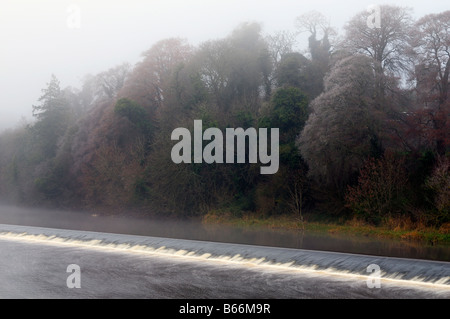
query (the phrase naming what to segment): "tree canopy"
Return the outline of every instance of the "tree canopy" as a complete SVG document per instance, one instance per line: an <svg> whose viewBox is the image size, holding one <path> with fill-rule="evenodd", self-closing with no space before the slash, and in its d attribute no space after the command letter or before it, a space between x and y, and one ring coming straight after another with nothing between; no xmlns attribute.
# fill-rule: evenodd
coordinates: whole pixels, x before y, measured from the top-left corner
<svg viewBox="0 0 450 319"><path fill-rule="evenodd" d="M391 5L379 6L381 23L377 28L367 24L370 12L360 12L350 19L340 37L321 13L310 12L293 21L297 30L265 34L263 26L257 23L243 23L222 38L209 40L194 46L185 39L175 37L158 41L141 55L141 60L134 65L124 63L84 77L81 88L62 88L56 76L52 75L31 111L35 121L0 135L0 197L14 202L120 211L131 209L180 216L204 215L209 213L256 214L263 216L287 214L301 215L305 207L312 216L339 213L338 217L361 218L370 223L379 223L398 216L437 227L449 222L448 202L450 135L449 77L450 73L450 11L428 15L415 20L410 9ZM228 128L279 128L279 171L272 176L262 176L256 163L174 163L170 156L174 143L170 135L177 127L192 131L195 120L201 120L203 132L212 127L224 131ZM305 47L300 49L298 33L309 36Z"/></svg>

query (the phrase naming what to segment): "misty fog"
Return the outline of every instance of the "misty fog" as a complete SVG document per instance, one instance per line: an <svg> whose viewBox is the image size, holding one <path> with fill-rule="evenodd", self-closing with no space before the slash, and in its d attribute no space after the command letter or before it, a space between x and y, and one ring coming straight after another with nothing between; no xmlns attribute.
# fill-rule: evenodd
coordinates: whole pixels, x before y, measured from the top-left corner
<svg viewBox="0 0 450 319"><path fill-rule="evenodd" d="M23 121L28 122L32 121L31 110L32 105L36 104L42 89L48 81L52 72L60 79L62 87L70 87L80 88L82 79L89 74L94 75L125 62L133 64L141 60L141 54L159 40L170 37L182 37L194 44L225 36L239 24L248 21L262 23L266 34L271 34L277 31L286 30L293 31L295 18L307 12L314 10L321 12L328 18L333 27L341 29L351 16L375 3L370 0L335 1L331 0L308 1L290 0L273 0L245 1L233 0L205 1L199 0L133 1L77 1L65 0L61 1L5 0L0 4L0 37L2 41L2 50L0 62L0 83L3 101L0 107L0 131L20 125ZM414 16L419 17L429 13L436 13L448 9L447 0L423 1L396 0L388 3L414 8ZM304 51L307 47L307 37L300 38L299 48ZM80 24L79 29L71 18L80 10Z"/></svg>

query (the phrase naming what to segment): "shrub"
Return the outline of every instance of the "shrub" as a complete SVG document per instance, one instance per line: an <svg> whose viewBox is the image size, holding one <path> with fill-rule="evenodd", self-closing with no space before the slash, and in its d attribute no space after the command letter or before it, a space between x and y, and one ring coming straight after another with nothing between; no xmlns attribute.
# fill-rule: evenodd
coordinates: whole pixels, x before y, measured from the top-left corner
<svg viewBox="0 0 450 319"><path fill-rule="evenodd" d="M407 181L404 165L404 160L396 157L388 152L384 157L377 160L371 158L367 160L360 172L358 182L356 186L349 186L345 198L346 202L346 206L359 216L372 223L379 224L382 219L402 212L405 206L405 193Z"/></svg>
<svg viewBox="0 0 450 319"><path fill-rule="evenodd" d="M439 224L444 223L449 221L450 209L450 159L443 157L438 158L437 164L434 169L430 177L425 181L425 187L432 192L432 204L435 211L435 222Z"/></svg>

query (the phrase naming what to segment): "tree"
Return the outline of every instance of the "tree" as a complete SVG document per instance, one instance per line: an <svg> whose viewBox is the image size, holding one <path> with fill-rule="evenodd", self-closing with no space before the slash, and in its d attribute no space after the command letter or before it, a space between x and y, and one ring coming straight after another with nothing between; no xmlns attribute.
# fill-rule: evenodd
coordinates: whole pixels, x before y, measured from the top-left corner
<svg viewBox="0 0 450 319"><path fill-rule="evenodd" d="M61 97L60 81L56 77L53 73L51 79L49 83L47 83L47 88L42 90L43 94L39 99L40 105L33 105L33 116L39 120L49 116L52 112L57 111L64 108L64 101Z"/></svg>
<svg viewBox="0 0 450 319"><path fill-rule="evenodd" d="M123 97L130 98L146 108L156 109L163 106L165 98L165 92L169 90L168 86L170 82L172 74L180 64L187 62L192 53L192 47L188 44L186 40L178 38L170 38L156 42L149 50L143 53L144 59L137 64L125 82L123 89L118 93L119 97Z"/></svg>
<svg viewBox="0 0 450 319"><path fill-rule="evenodd" d="M128 63L124 63L109 69L96 75L89 74L83 77L82 82L82 86L77 95L79 101L80 109L79 113L84 114L95 106L103 102L115 99L124 86L131 72L131 65Z"/></svg>
<svg viewBox="0 0 450 319"><path fill-rule="evenodd" d="M291 53L285 55L280 61L278 67L276 71L276 77L278 86L281 87L286 86L302 88L306 87L307 77L308 69L311 64L309 60L306 57L299 53Z"/></svg>
<svg viewBox="0 0 450 319"><path fill-rule="evenodd" d="M43 94L39 99L40 105L33 105L33 116L37 118L37 122L33 125L32 129L35 134L36 141L40 148L40 153L45 157L53 157L56 153L58 139L63 136L68 126L70 118L70 110L68 106L68 102L60 88L60 83L56 76L52 75L51 79L46 88L42 90Z"/></svg>
<svg viewBox="0 0 450 319"><path fill-rule="evenodd" d="M278 86L281 87L296 87L306 94L311 101L323 91L323 74L317 71L312 62L300 53L291 53L284 56L280 62L275 74Z"/></svg>
<svg viewBox="0 0 450 319"><path fill-rule="evenodd" d="M373 70L373 60L364 56L358 55L344 59L337 63L325 80L325 91L310 104L312 112L298 141L301 154L309 166L309 173L316 181L333 189L342 196L345 191L346 186L358 172L367 156L380 153L380 146L378 142L378 116L375 110L374 96L375 84L375 76Z"/></svg>
<svg viewBox="0 0 450 319"><path fill-rule="evenodd" d="M376 224L380 223L382 220L404 212L405 208L405 193L407 181L404 159L397 158L392 154L386 153L384 157L377 160L370 158L367 160L360 172L357 185L349 187L345 197L347 207L351 208L358 216L363 218L368 221Z"/></svg>
<svg viewBox="0 0 450 319"><path fill-rule="evenodd" d="M137 126L137 127L147 138L150 133L152 128L150 120L147 113L145 109L135 102L125 98L117 100L115 107L115 113L128 119L132 123Z"/></svg>
<svg viewBox="0 0 450 319"><path fill-rule="evenodd" d="M432 221L436 224L440 224L445 223L450 221L450 159L447 157L439 157L432 173L426 181L425 185L426 189L431 190L432 194L432 198L431 200L435 211L432 215L436 220Z"/></svg>
<svg viewBox="0 0 450 319"><path fill-rule="evenodd" d="M423 85L423 94L428 94L427 98L432 101L437 100L441 105L447 100L450 84L449 80L450 70L450 11L441 13L428 15L420 19L415 25L413 29L410 43L413 50L413 55L414 61L420 68L421 73L417 74L420 78L416 78L419 86ZM421 80L426 81L423 84Z"/></svg>
<svg viewBox="0 0 450 319"><path fill-rule="evenodd" d="M409 9L396 6L386 5L379 6L381 22L380 28L376 27L372 28L368 25L368 20L371 13L367 11L360 12L349 21L345 27L346 34L341 46L352 53L363 54L373 59L376 63L373 64L375 72L377 76L377 95L379 107L382 107L384 103L383 99L386 85L384 77L387 75L402 75L407 70L408 62L407 47L411 26L413 21Z"/></svg>
<svg viewBox="0 0 450 319"><path fill-rule="evenodd" d="M267 44L261 34L261 27L257 24L244 24L234 30L231 35L223 39L207 42L201 45L200 49L195 58L197 65L198 72L208 91L212 108L217 107L222 114L227 117L234 112L240 112L244 107L246 111L256 114L260 106L262 98L267 98L271 91L270 77L271 73L271 61Z"/></svg>
<svg viewBox="0 0 450 319"><path fill-rule="evenodd" d="M270 90L268 96L279 81L277 79L277 70L279 69L280 63L286 56L293 53L293 48L295 44L296 40L296 34L292 32L285 31L281 31L274 34L266 36L265 41L267 42L269 55L272 63L272 71L273 71L267 79Z"/></svg>
<svg viewBox="0 0 450 319"><path fill-rule="evenodd" d="M439 14L430 14L420 19L416 24L413 30L410 43L412 50L411 55L415 63L414 74L414 79L416 82L416 89L419 105L415 115L421 117L427 124L421 127L424 134L435 144L434 146L438 154L443 155L450 144L450 105L449 92L450 84L449 80L450 72L450 10Z"/></svg>
<svg viewBox="0 0 450 319"><path fill-rule="evenodd" d="M230 53L228 57L231 63L229 65L231 73L229 75L230 81L229 89L235 93L236 102L247 106L251 111L256 112L260 105L261 92L265 92L266 99L270 95L271 91L269 78L272 70L270 59L268 46L261 34L261 26L255 22L250 24L243 24L234 30L229 38L230 48Z"/></svg>
<svg viewBox="0 0 450 319"><path fill-rule="evenodd" d="M137 188L144 186L139 182L144 173L145 169L141 164L145 146L142 141L138 139L129 144L124 148L119 147L115 142L108 144L102 144L98 146L91 161L82 165L81 174L79 174L81 181L81 190L83 198L87 205L95 207L101 206L118 210L131 203L141 194L142 189Z"/></svg>
<svg viewBox="0 0 450 319"><path fill-rule="evenodd" d="M30 177L33 173L33 170L31 158L32 154L30 154L33 149L34 144L34 138L28 124L24 123L16 128L5 131L0 135L0 197L3 202L9 202L13 203L24 202L30 199L31 187Z"/></svg>
<svg viewBox="0 0 450 319"><path fill-rule="evenodd" d="M273 68L276 69L283 58L288 54L293 53L293 48L296 42L296 36L294 33L287 31L280 31L270 35L266 36L266 41L268 45L269 50L269 54L272 60Z"/></svg>
<svg viewBox="0 0 450 319"><path fill-rule="evenodd" d="M280 134L279 140L280 144L279 150L280 160L280 164L284 165L290 169L296 169L300 167L302 163L301 157L298 149L295 144L298 137L302 131L309 115L308 99L302 91L294 87L285 87L277 90L272 96L269 109L264 110L264 113L259 121L259 126L267 128L279 128Z"/></svg>
<svg viewBox="0 0 450 319"><path fill-rule="evenodd" d="M96 77L97 86L97 90L98 94L105 96L110 99L115 98L124 85L127 78L129 74L131 67L129 63L124 63L106 71L99 73Z"/></svg>
<svg viewBox="0 0 450 319"><path fill-rule="evenodd" d="M196 64L197 72L207 91L210 98L210 104L215 104L220 109L228 109L230 106L231 98L227 92L228 85L230 80L228 72L230 72L229 63L231 63L228 58L229 47L228 40L222 39L223 40L208 41L200 45L199 51L194 58L194 63ZM210 105L211 109L214 105Z"/></svg>
<svg viewBox="0 0 450 319"><path fill-rule="evenodd" d="M262 120L267 127L280 128L280 143L283 144L294 142L296 138L302 130L309 115L308 102L308 98L297 88L293 87L279 88L273 95L271 99L271 108L267 117Z"/></svg>
<svg viewBox="0 0 450 319"><path fill-rule="evenodd" d="M331 27L325 16L321 13L317 11L311 11L296 18L295 22L297 30L301 33L306 32L310 33L312 39L316 40L319 33L322 33L323 37L330 32Z"/></svg>
<svg viewBox="0 0 450 319"><path fill-rule="evenodd" d="M309 52L311 56L311 60L306 79L306 83L309 83L309 96L312 100L319 95L323 90L323 81L326 74L330 69L331 65L331 57L332 45L329 38L337 33L335 31L330 25L324 15L316 11L312 11L301 16L296 19L296 26L300 33L307 32L310 34L309 39ZM318 39L319 35L321 35L321 39Z"/></svg>
<svg viewBox="0 0 450 319"><path fill-rule="evenodd" d="M367 55L377 62L375 71L380 74L386 71L396 72L400 72L406 69L407 57L406 53L409 36L409 32L413 21L409 9L396 6L387 5L383 5L379 7L381 15L381 23L380 28L373 28L369 27L367 22L371 13L367 11L363 11L359 13L350 20L345 27L346 33L343 46L352 52Z"/></svg>

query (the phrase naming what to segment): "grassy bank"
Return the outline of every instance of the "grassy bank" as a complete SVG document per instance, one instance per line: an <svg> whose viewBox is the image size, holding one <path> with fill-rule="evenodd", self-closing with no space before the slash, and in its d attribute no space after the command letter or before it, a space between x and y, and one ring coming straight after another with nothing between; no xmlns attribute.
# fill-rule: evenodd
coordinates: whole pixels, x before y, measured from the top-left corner
<svg viewBox="0 0 450 319"><path fill-rule="evenodd" d="M369 225L358 220L354 220L342 222L334 221L310 221L307 217L303 223L296 216L287 215L264 217L253 214L238 216L232 214L222 213L209 213L203 217L203 222L209 224L218 224L231 225L236 227L253 228L300 231L304 230L307 231L350 236L364 236L368 237L421 242L431 244L450 244L450 224L444 225L438 229L412 224L404 221L396 220L390 220L385 225L379 226Z"/></svg>

